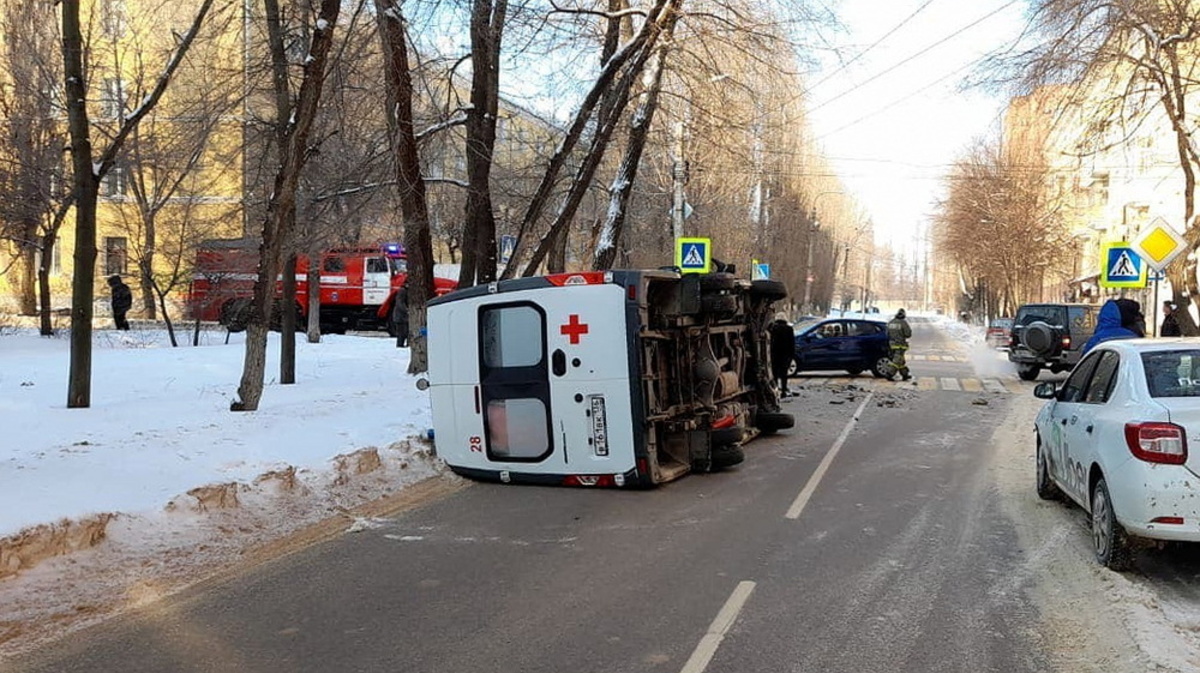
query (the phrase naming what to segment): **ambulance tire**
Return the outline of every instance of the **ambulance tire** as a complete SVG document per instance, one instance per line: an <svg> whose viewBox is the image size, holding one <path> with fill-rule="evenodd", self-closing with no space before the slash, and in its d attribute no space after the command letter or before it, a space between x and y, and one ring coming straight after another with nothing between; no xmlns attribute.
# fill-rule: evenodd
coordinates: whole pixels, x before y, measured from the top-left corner
<svg viewBox="0 0 1200 673"><path fill-rule="evenodd" d="M736 277L732 274L720 272L699 276L699 282L702 293L721 292L732 291L736 286L737 282Z"/></svg>
<svg viewBox="0 0 1200 673"><path fill-rule="evenodd" d="M793 428L795 423L794 416L788 413L759 411L756 416L755 421L755 426L764 434L772 434L781 430Z"/></svg>
<svg viewBox="0 0 1200 673"><path fill-rule="evenodd" d="M761 279L752 281L750 289L750 295L752 299L767 301L777 301L786 298L788 295L786 287L782 282L770 279Z"/></svg>
<svg viewBox="0 0 1200 673"><path fill-rule="evenodd" d="M738 299L735 295L714 294L702 296L701 301L701 308L703 313L714 315L718 317L727 317L736 314L738 307Z"/></svg>
<svg viewBox="0 0 1200 673"><path fill-rule="evenodd" d="M714 447L712 450L711 462L713 470L732 467L745 461L745 456L744 451L741 446L735 444L719 447Z"/></svg>
<svg viewBox="0 0 1200 673"><path fill-rule="evenodd" d="M714 451L719 447L742 443L743 437L743 432L741 428L736 426L727 428L714 429L710 431L710 443Z"/></svg>

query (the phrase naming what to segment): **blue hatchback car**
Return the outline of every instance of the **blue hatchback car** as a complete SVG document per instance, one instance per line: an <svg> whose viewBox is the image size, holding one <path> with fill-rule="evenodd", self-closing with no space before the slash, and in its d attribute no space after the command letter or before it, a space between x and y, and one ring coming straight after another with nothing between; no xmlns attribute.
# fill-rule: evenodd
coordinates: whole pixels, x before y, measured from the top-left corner
<svg viewBox="0 0 1200 673"><path fill-rule="evenodd" d="M867 370L877 377L884 377L889 357L889 344L884 321L837 318L829 318L799 323L795 327L795 356L789 375L805 371L836 371L843 370L854 376Z"/></svg>

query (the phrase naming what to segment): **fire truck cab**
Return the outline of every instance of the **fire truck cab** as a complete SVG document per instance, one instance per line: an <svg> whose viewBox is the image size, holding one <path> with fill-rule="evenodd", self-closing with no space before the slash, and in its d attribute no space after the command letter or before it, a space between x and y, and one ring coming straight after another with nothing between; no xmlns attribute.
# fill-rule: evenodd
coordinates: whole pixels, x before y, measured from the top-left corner
<svg viewBox="0 0 1200 673"><path fill-rule="evenodd" d="M651 486L694 472L732 466L744 460L742 445L755 436L793 427L793 416L781 412L770 374L767 326L773 314L772 303L787 296L784 286L776 281L744 281L728 273L684 275L668 270L575 273L501 281L432 299L428 308L430 393L438 455L458 474L483 480L592 486Z"/></svg>

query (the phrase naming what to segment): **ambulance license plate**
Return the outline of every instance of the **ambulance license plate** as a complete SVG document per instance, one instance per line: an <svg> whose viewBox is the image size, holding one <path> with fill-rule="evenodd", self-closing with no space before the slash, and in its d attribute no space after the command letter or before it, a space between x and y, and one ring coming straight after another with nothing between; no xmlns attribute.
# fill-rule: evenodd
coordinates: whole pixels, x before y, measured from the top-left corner
<svg viewBox="0 0 1200 673"><path fill-rule="evenodd" d="M602 395L589 395L592 440L595 456L607 456L609 452L607 440L607 431L605 401Z"/></svg>

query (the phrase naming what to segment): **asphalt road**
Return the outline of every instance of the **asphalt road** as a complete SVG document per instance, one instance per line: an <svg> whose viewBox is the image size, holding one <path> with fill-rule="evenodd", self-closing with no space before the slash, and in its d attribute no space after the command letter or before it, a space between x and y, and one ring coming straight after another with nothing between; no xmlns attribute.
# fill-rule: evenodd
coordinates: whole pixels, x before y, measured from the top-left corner
<svg viewBox="0 0 1200 673"><path fill-rule="evenodd" d="M988 476L988 438L1005 417L1011 395L922 390L900 384L868 391L798 378L802 393L787 406L799 418L795 431L751 443L746 464L724 473L692 476L653 491L609 491L478 484L364 531L336 538L70 637L0 669L25 672L387 671L452 672L835 672L1037 671L1049 668L1036 633L1037 613L1027 596L1026 558ZM952 346L932 326L917 323L912 353L947 353ZM971 377L970 363L938 360L914 366L918 375Z"/></svg>

